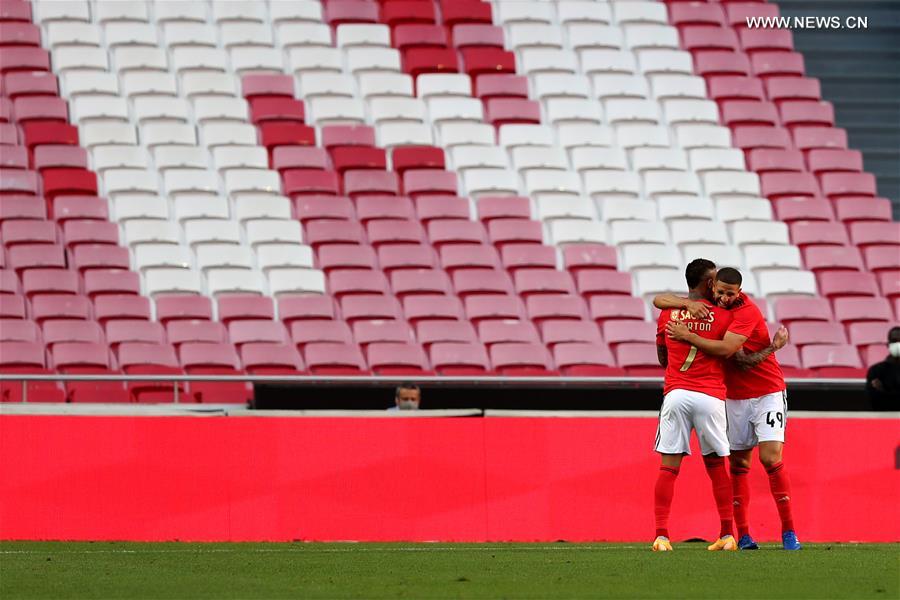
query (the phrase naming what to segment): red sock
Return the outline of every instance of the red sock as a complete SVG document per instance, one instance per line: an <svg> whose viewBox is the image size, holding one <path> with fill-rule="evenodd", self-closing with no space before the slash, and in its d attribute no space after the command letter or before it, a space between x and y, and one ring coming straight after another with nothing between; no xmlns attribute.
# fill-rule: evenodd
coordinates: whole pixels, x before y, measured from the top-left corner
<svg viewBox="0 0 900 600"><path fill-rule="evenodd" d="M750 493L748 481L748 477L749 469L741 467L732 467L731 472L731 477L733 496L734 516L735 524L737 528L739 538L745 535L749 535L749 515Z"/></svg>
<svg viewBox="0 0 900 600"><path fill-rule="evenodd" d="M668 528L668 523L674 491L675 481L679 473L679 469L665 466L661 466L655 487L654 496L655 505L656 537L660 536L669 537Z"/></svg>
<svg viewBox="0 0 900 600"><path fill-rule="evenodd" d="M790 484L784 467L783 462L779 462L766 469L768 475L771 493L775 501L776 505L782 525L782 532L790 531L794 530L792 515L790 496Z"/></svg>
<svg viewBox="0 0 900 600"><path fill-rule="evenodd" d="M733 499L731 485L725 465L724 457L709 455L702 457L712 484L713 493L720 519L720 537L732 535L733 505Z"/></svg>

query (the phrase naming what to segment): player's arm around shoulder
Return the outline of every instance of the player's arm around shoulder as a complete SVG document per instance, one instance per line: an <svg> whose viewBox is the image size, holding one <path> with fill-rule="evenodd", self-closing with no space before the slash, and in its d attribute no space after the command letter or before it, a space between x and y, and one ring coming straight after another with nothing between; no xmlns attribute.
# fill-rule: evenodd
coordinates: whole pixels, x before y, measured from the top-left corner
<svg viewBox="0 0 900 600"><path fill-rule="evenodd" d="M696 347L707 355L726 358L730 357L738 351L746 340L747 336L739 335L730 331L726 332L724 338L720 340L708 339L690 331L684 323L672 321L668 323L666 327L668 336L673 339L684 342Z"/></svg>
<svg viewBox="0 0 900 600"><path fill-rule="evenodd" d="M700 319L709 317L709 309L707 305L700 301L691 300L674 294L667 293L654 296L653 305L660 310L675 309L682 309L687 310L692 317Z"/></svg>

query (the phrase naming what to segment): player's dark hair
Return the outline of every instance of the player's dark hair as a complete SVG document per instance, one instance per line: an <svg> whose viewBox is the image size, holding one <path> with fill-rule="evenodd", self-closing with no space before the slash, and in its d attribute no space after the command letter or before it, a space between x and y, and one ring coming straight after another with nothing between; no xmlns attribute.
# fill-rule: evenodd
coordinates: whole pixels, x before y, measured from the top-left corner
<svg viewBox="0 0 900 600"><path fill-rule="evenodd" d="M705 277L709 270L716 270L716 264L707 259L699 258L689 262L685 270L685 275L688 287L690 289L696 288Z"/></svg>
<svg viewBox="0 0 900 600"><path fill-rule="evenodd" d="M397 396L399 396L401 390L405 390L420 391L419 386L413 383L409 382L404 382L397 386L395 394Z"/></svg>
<svg viewBox="0 0 900 600"><path fill-rule="evenodd" d="M900 340L900 326L895 326L890 329L888 333L888 338L889 344L893 340Z"/></svg>
<svg viewBox="0 0 900 600"><path fill-rule="evenodd" d="M737 269L730 267L725 267L717 271L716 280L727 284L736 285L741 285L742 281L742 275Z"/></svg>

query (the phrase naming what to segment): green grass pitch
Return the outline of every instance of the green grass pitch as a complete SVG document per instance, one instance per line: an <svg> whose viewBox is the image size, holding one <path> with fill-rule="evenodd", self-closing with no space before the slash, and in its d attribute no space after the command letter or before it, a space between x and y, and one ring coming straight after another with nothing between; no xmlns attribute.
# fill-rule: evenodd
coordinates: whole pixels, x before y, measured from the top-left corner
<svg viewBox="0 0 900 600"><path fill-rule="evenodd" d="M651 553L649 544L335 544L313 543L267 544L109 543L1 542L0 547L0 597L5 598L501 598L881 598L900 599L900 544L807 544L802 552L784 552L778 546L765 545L757 552L710 553L700 543L677 543L674 553Z"/></svg>

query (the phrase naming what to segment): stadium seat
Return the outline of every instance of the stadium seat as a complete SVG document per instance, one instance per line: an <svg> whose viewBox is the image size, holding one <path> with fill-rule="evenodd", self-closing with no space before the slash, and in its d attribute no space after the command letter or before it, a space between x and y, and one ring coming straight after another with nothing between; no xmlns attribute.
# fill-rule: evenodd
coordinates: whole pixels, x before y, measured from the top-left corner
<svg viewBox="0 0 900 600"><path fill-rule="evenodd" d="M834 299L835 319L845 325L851 325L857 323L870 321L883 322L893 321L893 317L889 302L885 298L877 297L844 297Z"/></svg>
<svg viewBox="0 0 900 600"><path fill-rule="evenodd" d="M234 347L227 343L185 342L178 348L178 354L181 365L187 374L204 375L237 375L241 373L240 362ZM215 404L244 404L248 401L251 392L249 384L226 382L190 382L189 393L195 402Z"/></svg>
<svg viewBox="0 0 900 600"><path fill-rule="evenodd" d="M663 375L663 369L659 366L655 343L622 343L616 349L617 362L620 367L625 369L628 376L648 376L657 377Z"/></svg>
<svg viewBox="0 0 900 600"><path fill-rule="evenodd" d="M861 378L865 376L865 371L856 348L849 345L813 345L805 347L801 350L802 361L805 368L811 370L818 377Z"/></svg>
<svg viewBox="0 0 900 600"><path fill-rule="evenodd" d="M856 296L879 296L878 286L874 275L869 273L850 271L829 271L817 274L819 291L824 296L832 300L839 297Z"/></svg>
<svg viewBox="0 0 900 600"><path fill-rule="evenodd" d="M489 348L490 359L494 369L498 374L508 376L550 376L556 373L550 354L543 345L535 343L496 343Z"/></svg>
<svg viewBox="0 0 900 600"><path fill-rule="evenodd" d="M365 375L368 369L362 354L355 344L327 342L314 342L306 345L303 354L310 373L320 375Z"/></svg>

